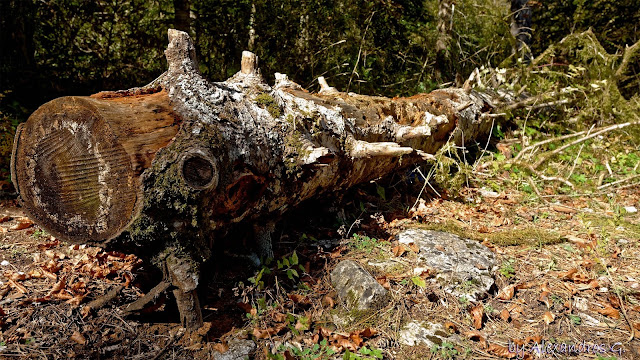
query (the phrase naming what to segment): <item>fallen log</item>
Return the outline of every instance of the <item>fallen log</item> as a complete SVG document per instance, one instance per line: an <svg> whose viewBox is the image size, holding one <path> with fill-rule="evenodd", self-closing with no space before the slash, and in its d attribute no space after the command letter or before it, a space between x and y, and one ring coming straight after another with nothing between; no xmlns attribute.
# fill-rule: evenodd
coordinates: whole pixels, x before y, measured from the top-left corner
<svg viewBox="0 0 640 360"><path fill-rule="evenodd" d="M469 89L448 88L406 98L386 98L339 92L321 79L322 90L316 94L309 93L283 75L277 74L274 86L268 85L261 76L256 55L244 52L241 71L224 82L209 82L199 74L193 43L185 32L169 29L169 45L165 52L169 69L152 83L144 87L85 96L62 97L44 104L18 129L13 150L11 170L24 209L35 222L58 238L74 242L91 242L106 246L128 246L151 257L165 269L165 278L172 283L183 321L188 328L197 328L202 322L195 290L198 284L200 264L211 256L212 243L239 225L253 227L260 256L271 257L270 235L280 215L311 197L338 191L432 158L433 154L449 140L459 143L488 136L492 119L483 115L492 108L482 95Z"/></svg>

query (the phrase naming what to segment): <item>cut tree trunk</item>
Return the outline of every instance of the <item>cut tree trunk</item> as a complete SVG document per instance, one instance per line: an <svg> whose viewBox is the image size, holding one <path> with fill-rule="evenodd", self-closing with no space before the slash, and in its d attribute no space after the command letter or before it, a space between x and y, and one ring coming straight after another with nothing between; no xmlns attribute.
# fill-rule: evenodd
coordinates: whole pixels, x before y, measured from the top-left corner
<svg viewBox="0 0 640 360"><path fill-rule="evenodd" d="M17 131L12 160L12 174L25 210L35 222L56 236L69 241L134 247L137 252L152 256L164 268L166 279L174 285L182 319L190 329L202 323L195 289L198 283L200 264L210 256L212 243L240 224L249 224L254 229L260 255L270 257L270 233L281 214L312 197L341 190L433 158L433 154L447 142L486 138L491 126L491 117L483 115L492 109L482 95L474 91L451 88L406 98L384 98L340 92L321 81L324 86L318 94L309 93L283 75L277 73L275 86L267 85L259 73L257 57L248 51L243 54L241 71L225 82L211 83L198 73L193 45L187 33L169 29L169 43L166 53L169 69L156 80L143 88L95 94L89 97L63 97L44 104Z"/></svg>

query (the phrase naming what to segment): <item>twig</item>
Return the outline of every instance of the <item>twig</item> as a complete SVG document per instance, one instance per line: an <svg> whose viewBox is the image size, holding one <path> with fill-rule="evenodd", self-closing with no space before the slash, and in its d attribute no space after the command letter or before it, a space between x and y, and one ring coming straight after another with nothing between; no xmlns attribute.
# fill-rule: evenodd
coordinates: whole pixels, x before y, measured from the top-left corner
<svg viewBox="0 0 640 360"><path fill-rule="evenodd" d="M513 161L517 161L524 153L536 147L549 143L559 141L570 138L582 135L586 133L586 131L582 131L576 133L565 135L558 137L553 138L538 142L534 144L528 146L524 148L514 157Z"/></svg>
<svg viewBox="0 0 640 360"><path fill-rule="evenodd" d="M616 295L619 301L623 316L625 319L629 327L630 331L630 336L628 339L627 343L632 341L633 340L635 336L634 331L635 333L634 327L626 312L625 305L624 307L624 302L618 291L616 291L615 286L615 284L610 272L607 266L604 266L607 272L609 281L611 281L611 283L614 287L614 292ZM600 260L601 264L605 264L603 260L601 258Z"/></svg>
<svg viewBox="0 0 640 360"><path fill-rule="evenodd" d="M528 180L532 188L537 195L543 202L548 204L549 202L548 200L543 197L534 181L531 176L528 176Z"/></svg>
<svg viewBox="0 0 640 360"><path fill-rule="evenodd" d="M361 57L362 49L363 46L365 42L367 32L369 27L371 23L372 18L374 15L376 11L373 11L367 20L367 25L364 32L359 49L357 60L350 76L346 92L349 92L351 82L355 73Z"/></svg>
<svg viewBox="0 0 640 360"><path fill-rule="evenodd" d="M171 346L184 335L186 331L182 328L180 328L177 334L171 338L168 342L151 360L156 360L160 358L167 350L170 346Z"/></svg>
<svg viewBox="0 0 640 360"><path fill-rule="evenodd" d="M119 295L122 290L123 290L124 286L120 285L115 287L108 292L104 295L90 302L83 307L83 312L95 311L102 308Z"/></svg>
<svg viewBox="0 0 640 360"><path fill-rule="evenodd" d="M138 311L142 310L146 305L153 301L163 292L171 286L170 282L163 280L145 295L137 300L127 305L124 310L125 314L127 314Z"/></svg>
<svg viewBox="0 0 640 360"><path fill-rule="evenodd" d="M583 142L606 132L623 128L632 125L636 125L640 124L640 121L634 121L621 124L617 124L606 127L596 132L576 140L568 144L562 146L556 149L551 152L546 156L536 162L533 166L533 168L537 168L543 163L547 161L550 157L554 156L568 148L572 146Z"/></svg>
<svg viewBox="0 0 640 360"><path fill-rule="evenodd" d="M583 143L580 148L575 158L571 169L568 175L567 174L567 178L570 178L577 164L577 162L583 149L585 144ZM595 124L593 124L589 130L589 131L587 134L588 136L595 126Z"/></svg>
<svg viewBox="0 0 640 360"><path fill-rule="evenodd" d="M574 184L567 180L561 177L552 177L544 175L540 172L536 170L530 165L525 165L532 173L544 180L549 181L556 181L561 182L573 189L575 189L575 188Z"/></svg>
<svg viewBox="0 0 640 360"><path fill-rule="evenodd" d="M636 175L629 176L623 179L610 183L599 186L598 187L597 189L600 190L617 184L622 183L635 178L640 177L640 174L636 174Z"/></svg>

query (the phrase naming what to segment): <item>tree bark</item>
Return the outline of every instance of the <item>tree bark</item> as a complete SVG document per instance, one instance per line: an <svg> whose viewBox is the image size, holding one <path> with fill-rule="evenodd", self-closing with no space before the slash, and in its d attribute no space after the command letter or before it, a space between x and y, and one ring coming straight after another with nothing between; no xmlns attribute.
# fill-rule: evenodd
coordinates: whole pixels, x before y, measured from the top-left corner
<svg viewBox="0 0 640 360"><path fill-rule="evenodd" d="M442 79L444 73L445 73L450 62L450 53L449 49L451 40L453 13L455 5L453 0L440 0L437 17L438 17L438 23L437 25L438 35L436 43L436 74L437 78Z"/></svg>
<svg viewBox="0 0 640 360"><path fill-rule="evenodd" d="M190 30L190 0L173 0L174 10L174 16L175 28L188 33Z"/></svg>
<svg viewBox="0 0 640 360"><path fill-rule="evenodd" d="M43 228L64 240L134 247L139 254L153 256L156 262L164 264L167 276L174 286L182 317L191 329L201 323L194 290L198 283L200 264L210 257L213 242L241 224L252 224L262 256L271 255L270 237L274 224L283 213L312 197L341 190L432 158L433 154L450 139L459 143L488 136L492 120L482 115L492 108L480 93L453 88L444 89L411 97L392 99L339 92L325 84L319 94L310 94L282 74L277 74L274 87L265 83L258 69L256 56L248 52L243 53L242 70L225 82L215 83L207 81L198 73L193 43L185 32L169 29L169 46L165 52L170 68L155 81L142 88L96 94L89 97L63 97L43 105L19 128L14 145L11 168L25 211Z"/></svg>
<svg viewBox="0 0 640 360"><path fill-rule="evenodd" d="M511 4L510 8L511 12L511 33L516 40L516 51L519 57L522 58L525 63L530 63L532 59L532 54L530 49L532 32L532 10L528 3L528 0L511 0Z"/></svg>

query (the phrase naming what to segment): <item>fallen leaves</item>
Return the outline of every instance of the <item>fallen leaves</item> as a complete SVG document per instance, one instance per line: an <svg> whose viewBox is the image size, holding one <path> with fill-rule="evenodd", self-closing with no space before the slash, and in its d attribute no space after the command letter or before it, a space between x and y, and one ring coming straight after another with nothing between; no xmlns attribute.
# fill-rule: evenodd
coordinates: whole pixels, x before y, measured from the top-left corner
<svg viewBox="0 0 640 360"><path fill-rule="evenodd" d="M541 285L541 291L542 291L540 296L538 299L539 301L544 303L547 307L548 308L550 308L552 304L549 298L549 296L551 293L551 291L548 286L548 282L546 282Z"/></svg>
<svg viewBox="0 0 640 360"><path fill-rule="evenodd" d="M403 255L407 250L404 245L398 245L394 247L393 246L392 251L395 257L399 257Z"/></svg>
<svg viewBox="0 0 640 360"><path fill-rule="evenodd" d="M76 329L70 337L70 339L78 344L83 345L85 345L87 342L86 338L78 331Z"/></svg>
<svg viewBox="0 0 640 360"><path fill-rule="evenodd" d="M554 211L567 214L574 214L578 211L577 210L567 206L556 204L552 204L551 207Z"/></svg>
<svg viewBox="0 0 640 360"><path fill-rule="evenodd" d="M471 308L471 313L474 327L478 330L482 328L483 321L484 315L484 305L481 303Z"/></svg>
<svg viewBox="0 0 640 360"><path fill-rule="evenodd" d="M596 308L595 310L599 313L605 316L607 316L615 319L619 319L620 317L620 312L611 305L612 304L606 303L601 303L602 307L603 308Z"/></svg>
<svg viewBox="0 0 640 360"><path fill-rule="evenodd" d="M549 311L548 311L544 313L542 317L544 321L547 325L551 324L555 319L555 316Z"/></svg>
<svg viewBox="0 0 640 360"><path fill-rule="evenodd" d="M509 310L505 309L503 309L500 314L501 319L508 322L511 317Z"/></svg>
<svg viewBox="0 0 640 360"><path fill-rule="evenodd" d="M16 224L8 229L14 231L15 231L29 228L34 225L33 221L28 218L24 217L23 218L19 218L17 224Z"/></svg>
<svg viewBox="0 0 640 360"><path fill-rule="evenodd" d="M503 300L511 300L515 294L515 285L511 284L503 288L498 294L498 299Z"/></svg>

